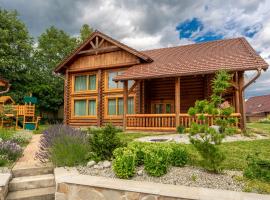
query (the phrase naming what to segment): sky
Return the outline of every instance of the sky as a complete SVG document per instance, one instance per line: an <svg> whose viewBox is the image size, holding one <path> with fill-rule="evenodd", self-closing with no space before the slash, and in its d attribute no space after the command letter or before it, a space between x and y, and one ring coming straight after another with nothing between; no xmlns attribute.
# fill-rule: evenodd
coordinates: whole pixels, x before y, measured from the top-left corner
<svg viewBox="0 0 270 200"><path fill-rule="evenodd" d="M0 0L0 7L7 9L16 9L20 15L20 19L25 22L32 36L36 38L49 27L53 25L67 32L72 35L78 35L81 27L85 23L138 50L181 45L235 37L245 37L259 54L270 64L270 0L225 0L162 0L59 0ZM246 90L246 98L253 96L260 95L270 94L270 69L266 72L264 72L260 78ZM250 72L246 75L249 79L255 72Z"/></svg>

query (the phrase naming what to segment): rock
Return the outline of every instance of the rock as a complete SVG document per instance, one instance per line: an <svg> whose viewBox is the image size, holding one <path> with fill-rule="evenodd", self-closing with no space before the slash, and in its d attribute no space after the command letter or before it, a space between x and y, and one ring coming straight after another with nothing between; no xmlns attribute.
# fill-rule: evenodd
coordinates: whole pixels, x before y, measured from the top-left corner
<svg viewBox="0 0 270 200"><path fill-rule="evenodd" d="M137 173L138 176L142 176L143 174L143 170L139 170Z"/></svg>
<svg viewBox="0 0 270 200"><path fill-rule="evenodd" d="M105 168L109 168L111 166L111 162L108 161L104 161L102 166Z"/></svg>
<svg viewBox="0 0 270 200"><path fill-rule="evenodd" d="M96 162L93 160L92 160L88 162L87 165L88 167L92 167L92 166L96 165Z"/></svg>
<svg viewBox="0 0 270 200"><path fill-rule="evenodd" d="M104 167L101 165L97 165L99 164L93 166L95 167L92 168L102 170Z"/></svg>
<svg viewBox="0 0 270 200"><path fill-rule="evenodd" d="M209 126L214 129L216 129L214 130L218 133L220 133L220 126L215 125L211 125L213 126Z"/></svg>

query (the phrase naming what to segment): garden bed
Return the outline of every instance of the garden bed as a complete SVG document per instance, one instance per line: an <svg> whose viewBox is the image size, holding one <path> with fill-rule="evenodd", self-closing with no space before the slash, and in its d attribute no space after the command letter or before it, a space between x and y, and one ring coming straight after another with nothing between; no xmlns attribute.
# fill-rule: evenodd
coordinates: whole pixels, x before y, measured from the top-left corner
<svg viewBox="0 0 270 200"><path fill-rule="evenodd" d="M197 187L204 187L208 188L229 190L236 191L242 191L244 186L242 182L235 180L236 177L242 176L242 171L232 171L226 170L221 174L209 173L202 169L189 166L184 167L171 167L168 173L160 177L156 177L150 176L143 170L143 167L138 167L136 171L136 175L130 180L153 182L166 184L181 185ZM117 178L111 167L109 168L98 169L94 169L94 167L80 166L77 168L80 173L84 175L99 176L111 178Z"/></svg>

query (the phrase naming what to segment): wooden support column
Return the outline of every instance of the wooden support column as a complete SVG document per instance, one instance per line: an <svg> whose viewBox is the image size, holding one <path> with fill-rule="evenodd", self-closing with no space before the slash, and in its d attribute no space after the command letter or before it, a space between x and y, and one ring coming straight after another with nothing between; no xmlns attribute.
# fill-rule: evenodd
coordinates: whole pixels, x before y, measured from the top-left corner
<svg viewBox="0 0 270 200"><path fill-rule="evenodd" d="M123 129L125 132L127 123L126 115L128 111L128 81L124 81L123 96L124 109L123 112Z"/></svg>
<svg viewBox="0 0 270 200"><path fill-rule="evenodd" d="M63 123L67 125L68 123L69 113L68 108L69 110L69 91L70 93L69 88L69 73L67 69L65 73L64 88L64 116Z"/></svg>
<svg viewBox="0 0 270 200"><path fill-rule="evenodd" d="M175 107L176 121L175 119L176 123L176 127L178 127L180 124L179 113L180 115L180 77L177 77L175 80Z"/></svg>
<svg viewBox="0 0 270 200"><path fill-rule="evenodd" d="M97 125L98 127L102 126L102 78L101 69L99 69L97 75L98 84L97 85L98 94L97 105Z"/></svg>
<svg viewBox="0 0 270 200"><path fill-rule="evenodd" d="M236 72L235 75L235 83L237 84L237 88L233 88L235 89L235 109L236 113L239 113L240 112L239 103L240 105L239 101L240 99L239 92L240 90L239 85L239 81L238 72Z"/></svg>
<svg viewBox="0 0 270 200"><path fill-rule="evenodd" d="M240 107L241 119L241 129L244 130L245 130L246 126L246 120L245 107L244 90L243 91L244 83L244 75L243 71L240 75L239 73L239 103Z"/></svg>

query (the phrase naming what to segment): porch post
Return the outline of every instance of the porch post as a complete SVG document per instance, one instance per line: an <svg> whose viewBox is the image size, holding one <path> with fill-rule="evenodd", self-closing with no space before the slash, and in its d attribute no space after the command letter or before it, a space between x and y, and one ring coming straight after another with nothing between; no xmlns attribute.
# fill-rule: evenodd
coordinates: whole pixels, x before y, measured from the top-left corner
<svg viewBox="0 0 270 200"><path fill-rule="evenodd" d="M241 121L241 129L245 130L246 126L246 121L245 106L244 91L242 88L244 87L244 74L243 71L240 75L239 80L239 99L240 105Z"/></svg>
<svg viewBox="0 0 270 200"><path fill-rule="evenodd" d="M239 98L240 100L239 93L239 89L240 91L239 85L239 81L238 72L236 72L235 75L235 83L237 84L237 88L235 88L235 110L238 114L240 112L239 105Z"/></svg>
<svg viewBox="0 0 270 200"><path fill-rule="evenodd" d="M179 113L180 115L180 77L177 77L175 80L175 112L176 116L175 116L176 118L175 123L176 121L176 126L177 128L180 124Z"/></svg>
<svg viewBox="0 0 270 200"><path fill-rule="evenodd" d="M123 86L124 84L123 93L123 101L124 105L123 116L123 129L125 132L127 123L126 115L128 111L128 81L124 81Z"/></svg>

